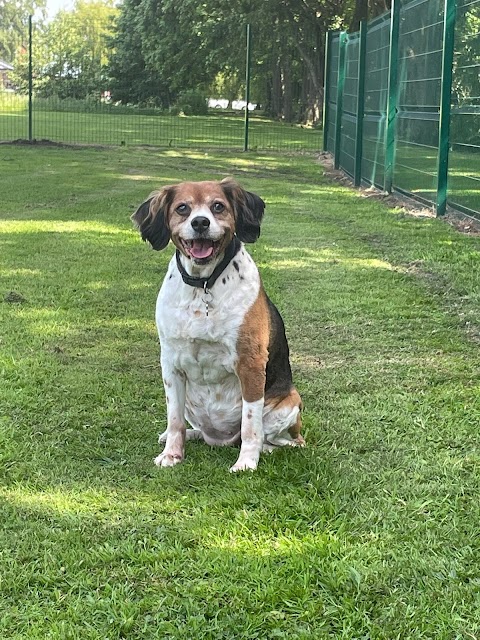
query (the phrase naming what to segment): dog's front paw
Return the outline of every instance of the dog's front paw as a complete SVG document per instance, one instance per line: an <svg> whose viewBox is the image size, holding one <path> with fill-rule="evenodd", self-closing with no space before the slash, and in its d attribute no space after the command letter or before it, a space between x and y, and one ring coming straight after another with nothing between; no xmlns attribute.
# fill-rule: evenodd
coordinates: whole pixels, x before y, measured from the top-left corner
<svg viewBox="0 0 480 640"><path fill-rule="evenodd" d="M253 471L257 469L258 461L252 458L242 458L240 457L234 465L229 470L232 474L240 471L244 471L248 470Z"/></svg>
<svg viewBox="0 0 480 640"><path fill-rule="evenodd" d="M183 455L177 454L171 454L163 452L154 459L155 465L161 467L171 467L183 461Z"/></svg>

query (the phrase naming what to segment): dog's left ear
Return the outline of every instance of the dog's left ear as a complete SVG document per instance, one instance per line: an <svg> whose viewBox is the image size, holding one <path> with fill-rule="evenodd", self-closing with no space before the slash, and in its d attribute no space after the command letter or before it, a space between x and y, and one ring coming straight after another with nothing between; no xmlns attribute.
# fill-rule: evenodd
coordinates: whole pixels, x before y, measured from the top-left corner
<svg viewBox="0 0 480 640"><path fill-rule="evenodd" d="M168 245L170 238L170 230L168 226L167 217L168 208L172 201L174 192L174 187L165 187L160 191L153 194L143 203L131 217L131 219L140 232L142 239L149 242L154 250L162 250Z"/></svg>
<svg viewBox="0 0 480 640"><path fill-rule="evenodd" d="M252 243L256 241L260 235L260 227L264 212L265 206L265 202L257 195L243 189L240 185L230 178L225 178L220 184L226 196L229 200L236 214L236 227L235 231L238 238L242 241L248 243Z"/></svg>

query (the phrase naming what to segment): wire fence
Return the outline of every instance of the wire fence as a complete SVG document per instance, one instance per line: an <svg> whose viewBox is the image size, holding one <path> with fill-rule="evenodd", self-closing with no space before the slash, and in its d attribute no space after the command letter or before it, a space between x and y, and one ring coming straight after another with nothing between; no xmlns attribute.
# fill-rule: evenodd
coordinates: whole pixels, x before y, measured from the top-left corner
<svg viewBox="0 0 480 640"><path fill-rule="evenodd" d="M358 185L362 181L389 191L394 189L434 205L438 214L445 213L447 203L477 217L480 213L480 0L401 0L393 0L391 11L363 25L358 33L330 32L327 37L326 76L324 127L324 149L335 155L335 165L350 174Z"/></svg>
<svg viewBox="0 0 480 640"><path fill-rule="evenodd" d="M181 104L166 106L130 104L126 102L112 102L107 79L102 78L85 92L78 79L74 61L63 60L59 63L54 57L59 55L50 51L40 28L33 21L30 34L28 28L10 48L9 61L0 58L0 141L29 140L47 140L63 143L106 145L153 145L162 147L219 148L297 151L322 149L321 127L314 123L298 124L298 119L287 122L267 116L263 110L264 105L255 99L255 86L251 89L248 110L248 141L246 137L246 101L238 96L245 96L245 84L239 88L236 99L210 99L207 104L204 96L192 93L183 97ZM245 68L246 46L243 30L239 27L238 54L238 66ZM136 77L124 80L135 84ZM301 94L301 87L295 86L297 94Z"/></svg>
<svg viewBox="0 0 480 640"><path fill-rule="evenodd" d="M449 196L452 202L469 209L480 211L480 0L458 0L456 22L453 80L450 142L451 146L449 163L450 169Z"/></svg>

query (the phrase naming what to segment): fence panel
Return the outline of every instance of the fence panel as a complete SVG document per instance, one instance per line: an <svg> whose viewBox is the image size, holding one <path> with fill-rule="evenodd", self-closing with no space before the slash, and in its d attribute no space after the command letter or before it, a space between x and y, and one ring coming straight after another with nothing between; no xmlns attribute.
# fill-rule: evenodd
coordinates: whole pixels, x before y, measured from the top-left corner
<svg viewBox="0 0 480 640"><path fill-rule="evenodd" d="M354 170L353 155L357 155L356 185L359 183L358 159L361 155L361 179L380 188L395 189L433 205L439 215L444 214L447 193L448 203L476 217L480 217L480 0L458 0L455 11L455 0L393 0L392 12L382 15L367 23L365 66L363 124L360 110L355 114L355 100L363 93L355 77L355 61L358 56L358 34L347 35L345 89L337 120L342 122L341 136L337 136L339 148L335 149L333 123L329 132L327 149L340 159L339 165L352 176ZM453 34L455 38L452 87L451 91ZM392 123L387 134L387 117ZM391 47L392 66L390 70L389 51ZM354 133L356 119L362 126L358 127Z"/></svg>
<svg viewBox="0 0 480 640"><path fill-rule="evenodd" d="M25 95L19 95L15 89L16 85L15 68L14 64L16 59L23 59L28 65L28 55L29 39L28 26L24 26L23 34L12 30L8 31L9 38L4 38L0 43L0 140L14 140L28 137L29 126L28 97L28 88L25 87Z"/></svg>
<svg viewBox="0 0 480 640"><path fill-rule="evenodd" d="M396 156L394 174L394 187L410 193L433 203L436 198L438 153L439 123L442 71L443 29L444 0L404 0L401 4L400 15L398 95L396 133Z"/></svg>
<svg viewBox="0 0 480 640"><path fill-rule="evenodd" d="M345 75L343 97L343 104L341 120L341 136L340 165L349 175L353 177L355 168L356 136L358 91L359 77L358 79L359 58L359 32L348 35L345 46Z"/></svg>
<svg viewBox="0 0 480 640"><path fill-rule="evenodd" d="M113 102L109 88L110 77L104 71L94 74L89 65L99 52L89 49L91 42L85 39L83 56L74 59L49 40L48 24L33 22L33 37L29 40L28 25L15 43L0 41L0 141L23 139L48 140L61 143L113 145L149 145L178 148L228 148L243 149L245 140L245 101L238 96L245 96L245 85L226 86L224 99L211 99L208 110L204 95L197 91L180 91L170 97L163 86L148 87L152 97L132 104L127 100ZM283 59L283 67L272 70L271 87L253 83L250 107L249 149L298 150L318 151L321 147L322 131L316 126L319 113L318 98L314 99L308 77L290 60ZM246 58L244 28L239 24L235 68L245 70ZM143 83L131 70L123 79L127 87ZM102 55L107 59L112 53L107 39ZM29 109L29 79L33 85L32 109ZM32 47L32 73L29 73L29 43ZM256 102L256 94L262 97L262 104ZM255 33L252 46L255 53ZM222 90L214 87L213 92Z"/></svg>
<svg viewBox="0 0 480 640"><path fill-rule="evenodd" d="M480 0L457 0L455 55L453 74L452 106L450 132L449 187L448 199L451 204L473 211L480 211Z"/></svg>
<svg viewBox="0 0 480 640"><path fill-rule="evenodd" d="M328 95L329 99L327 107L327 111L328 119L326 123L327 129L326 149L333 155L335 154L336 125L337 103L339 55L340 43L340 34L336 33L331 38L329 50L329 72L328 76L330 80L329 94Z"/></svg>
<svg viewBox="0 0 480 640"><path fill-rule="evenodd" d="M362 178L367 182L383 188L384 180L385 150L385 131L388 85L388 57L390 38L390 14L385 14L370 22L367 29L365 88L365 104L363 128L363 143Z"/></svg>

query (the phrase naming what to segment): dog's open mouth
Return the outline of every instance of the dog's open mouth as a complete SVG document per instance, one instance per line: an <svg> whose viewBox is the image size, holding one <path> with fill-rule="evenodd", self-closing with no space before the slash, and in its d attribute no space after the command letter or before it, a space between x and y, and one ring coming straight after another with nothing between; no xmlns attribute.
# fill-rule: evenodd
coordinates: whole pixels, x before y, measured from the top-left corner
<svg viewBox="0 0 480 640"><path fill-rule="evenodd" d="M218 251L220 243L209 239L202 239L186 240L182 239L183 246L188 255L189 255L196 260L206 261L215 256Z"/></svg>

